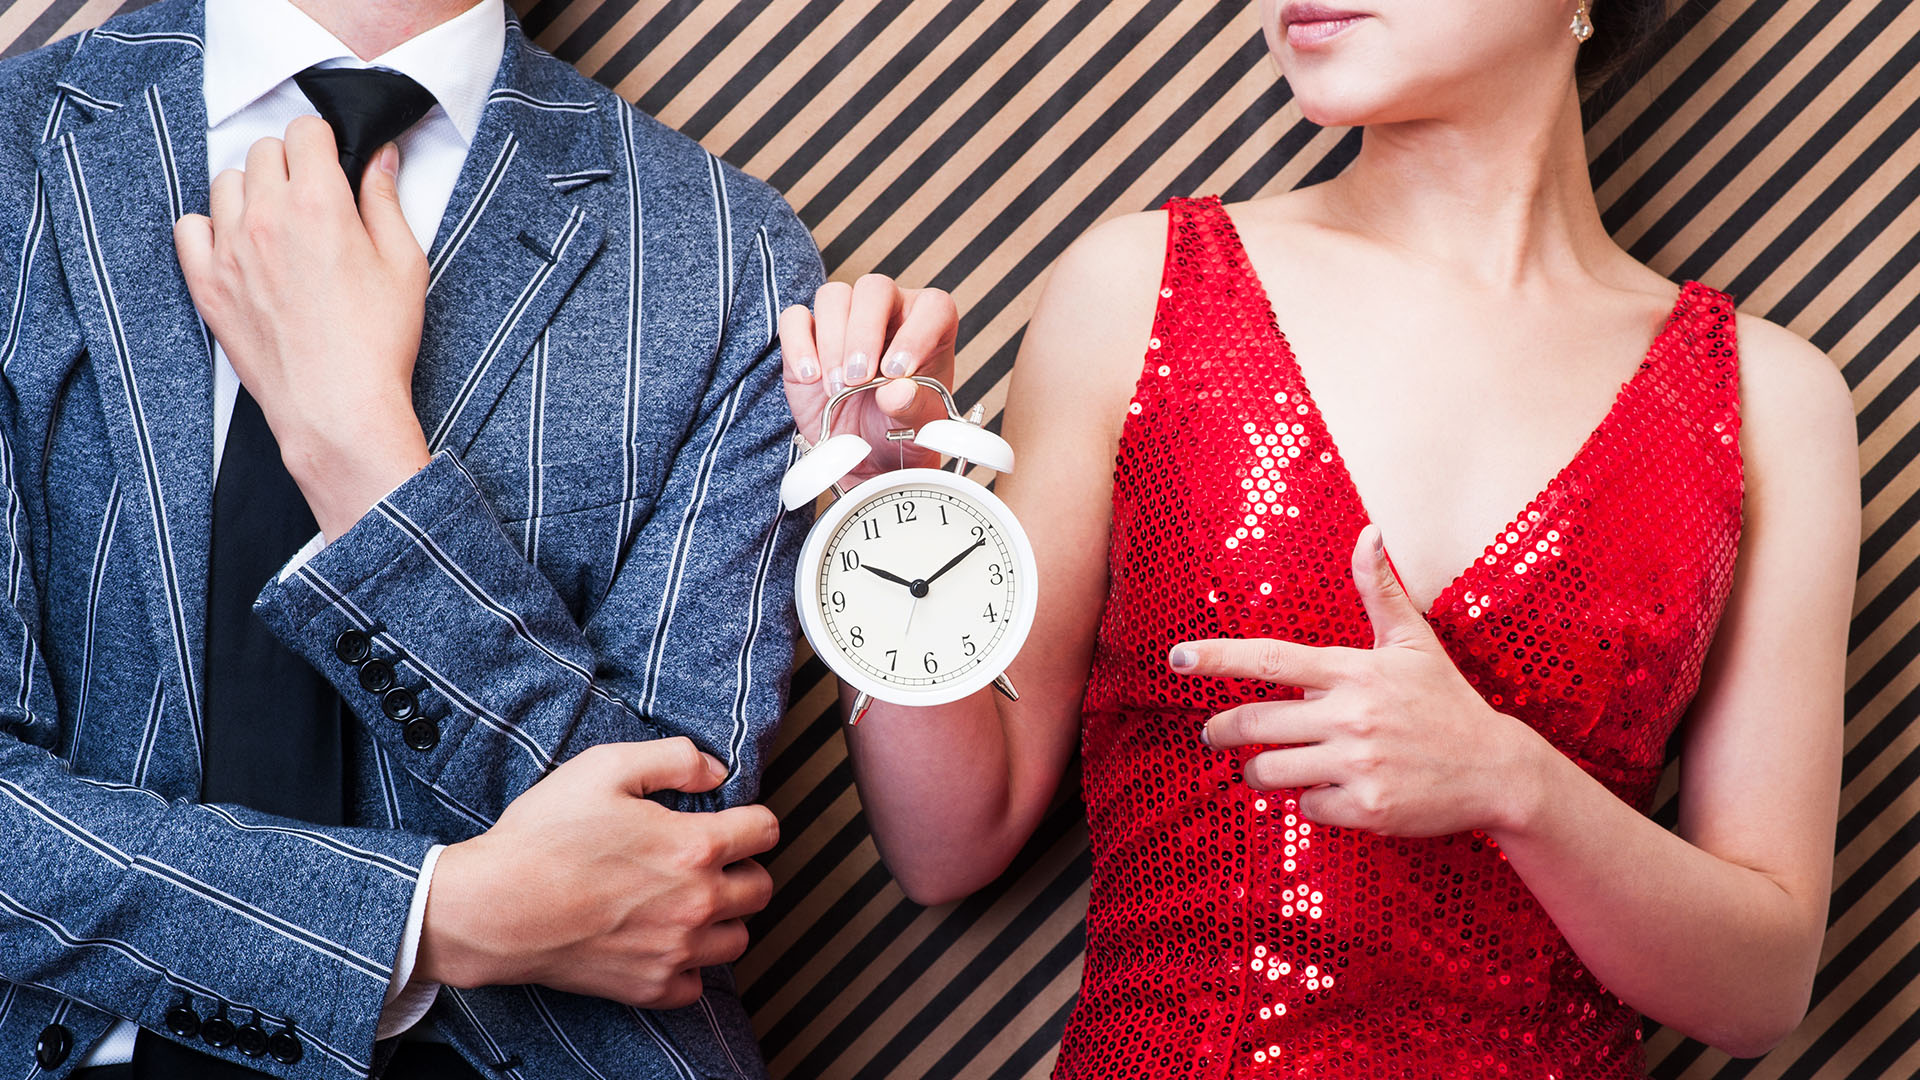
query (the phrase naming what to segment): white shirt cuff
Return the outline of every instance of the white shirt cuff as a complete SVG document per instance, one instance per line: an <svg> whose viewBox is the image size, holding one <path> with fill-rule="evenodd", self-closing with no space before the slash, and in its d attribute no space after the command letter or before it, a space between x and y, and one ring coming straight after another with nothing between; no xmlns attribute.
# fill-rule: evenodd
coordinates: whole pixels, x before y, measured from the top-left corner
<svg viewBox="0 0 1920 1080"><path fill-rule="evenodd" d="M386 993L384 1006L376 1027L376 1040L384 1040L400 1035L417 1024L430 1009L440 988L438 983L413 978L432 874L444 845L434 845L426 853L410 906L392 976Z"/></svg>
<svg viewBox="0 0 1920 1080"><path fill-rule="evenodd" d="M283 567L277 576L276 582L283 582L324 548L325 542L323 534L316 533Z"/></svg>

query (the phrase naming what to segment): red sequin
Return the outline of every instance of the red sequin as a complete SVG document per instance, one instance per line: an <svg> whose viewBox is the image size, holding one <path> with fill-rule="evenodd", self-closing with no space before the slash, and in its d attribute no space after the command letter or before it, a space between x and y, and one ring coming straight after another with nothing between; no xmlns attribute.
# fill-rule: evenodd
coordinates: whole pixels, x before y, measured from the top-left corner
<svg viewBox="0 0 1920 1080"><path fill-rule="evenodd" d="M1373 634L1350 576L1350 551L1367 518L1224 210L1211 199L1172 201L1169 247L1154 333L1121 442L1114 487L1110 586L1084 709L1084 792L1091 820L1093 867L1083 993L1064 1037L1055 1077L1517 1077L1568 1080L1646 1076L1638 1014L1597 983L1491 840L1479 831L1425 839L1392 838L1305 821L1289 795L1247 788L1237 770L1251 751L1209 752L1196 736L1207 715L1247 699L1297 696L1291 687L1172 675L1164 658L1175 641L1214 637L1272 637L1318 645L1370 646ZM1699 683L1703 660L1729 591L1742 521L1733 304L1725 295L1690 281L1653 347L1573 461L1436 600L1428 617L1452 659L1490 704L1527 722L1630 805L1648 811L1669 738Z"/></svg>

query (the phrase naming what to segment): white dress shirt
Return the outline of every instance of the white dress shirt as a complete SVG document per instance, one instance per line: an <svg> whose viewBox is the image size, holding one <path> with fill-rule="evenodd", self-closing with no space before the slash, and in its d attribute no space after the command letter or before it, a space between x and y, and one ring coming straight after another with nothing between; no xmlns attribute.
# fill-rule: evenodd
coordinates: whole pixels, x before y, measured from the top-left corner
<svg viewBox="0 0 1920 1080"><path fill-rule="evenodd" d="M405 73L432 93L438 104L397 140L401 164L397 184L402 213L424 250L433 240L477 128L505 48L504 0L481 0L463 13L368 61L359 57L289 0L206 0L204 97L207 107L209 176L244 167L248 151L260 138L281 137L292 118L317 114L292 77L310 66L379 67ZM439 984L411 980L431 876L441 848L429 849L413 898L377 1033L384 1040L415 1025L431 1006ZM240 382L223 349L215 343L213 467L217 475ZM137 1027L121 1021L95 1046L82 1068L130 1062ZM293 567L319 549L318 536L289 565Z"/></svg>

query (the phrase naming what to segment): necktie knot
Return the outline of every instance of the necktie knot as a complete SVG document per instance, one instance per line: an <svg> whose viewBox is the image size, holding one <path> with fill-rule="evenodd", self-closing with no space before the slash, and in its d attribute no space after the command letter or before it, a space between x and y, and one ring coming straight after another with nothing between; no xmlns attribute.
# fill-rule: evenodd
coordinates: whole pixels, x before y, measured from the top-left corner
<svg viewBox="0 0 1920 1080"><path fill-rule="evenodd" d="M437 101L429 90L402 73L383 69L327 68L311 67L295 75L294 81L334 132L341 164L357 198L361 178L373 155L424 117Z"/></svg>

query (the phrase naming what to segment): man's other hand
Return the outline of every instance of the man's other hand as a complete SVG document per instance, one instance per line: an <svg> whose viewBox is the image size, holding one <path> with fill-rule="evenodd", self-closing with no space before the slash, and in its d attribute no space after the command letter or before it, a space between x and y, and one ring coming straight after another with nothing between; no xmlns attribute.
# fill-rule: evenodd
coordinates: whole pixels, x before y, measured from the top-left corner
<svg viewBox="0 0 1920 1080"><path fill-rule="evenodd" d="M750 857L772 850L779 837L778 821L764 806L736 807L713 813L677 813L645 797L658 791L704 792L722 783L726 767L683 737L656 741L598 745L571 759L513 802L489 832L443 850L431 882L415 977L461 987L533 983L646 1008L675 1008L693 1003L702 993L699 968L734 961L749 941L743 919L765 907L772 897L772 877Z"/></svg>

